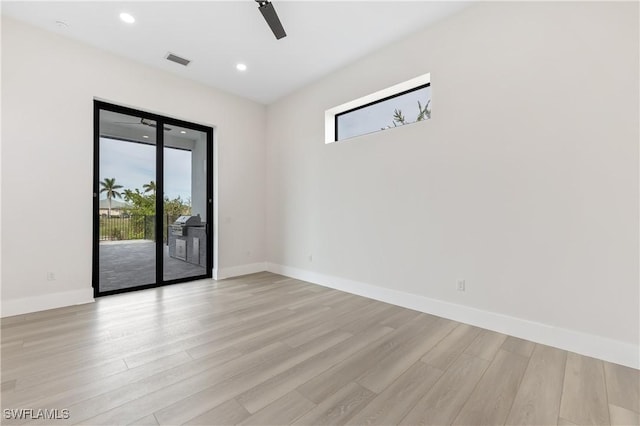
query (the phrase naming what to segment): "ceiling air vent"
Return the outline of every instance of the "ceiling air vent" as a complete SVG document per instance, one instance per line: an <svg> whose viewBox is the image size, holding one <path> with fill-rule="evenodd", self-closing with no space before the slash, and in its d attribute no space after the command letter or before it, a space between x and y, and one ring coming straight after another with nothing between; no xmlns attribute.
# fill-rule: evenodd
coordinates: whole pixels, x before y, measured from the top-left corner
<svg viewBox="0 0 640 426"><path fill-rule="evenodd" d="M187 59L183 58L171 53L169 53L166 57L167 60L177 63L184 66L187 66L191 61Z"/></svg>

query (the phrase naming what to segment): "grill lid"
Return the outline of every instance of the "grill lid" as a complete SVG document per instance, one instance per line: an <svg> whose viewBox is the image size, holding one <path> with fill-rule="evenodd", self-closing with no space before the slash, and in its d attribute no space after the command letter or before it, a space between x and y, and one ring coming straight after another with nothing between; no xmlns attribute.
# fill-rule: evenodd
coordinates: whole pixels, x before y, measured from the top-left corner
<svg viewBox="0 0 640 426"><path fill-rule="evenodd" d="M186 216L186 215L178 217L178 218L174 223L174 225L181 226L200 226L202 223L200 215L199 214L195 216Z"/></svg>

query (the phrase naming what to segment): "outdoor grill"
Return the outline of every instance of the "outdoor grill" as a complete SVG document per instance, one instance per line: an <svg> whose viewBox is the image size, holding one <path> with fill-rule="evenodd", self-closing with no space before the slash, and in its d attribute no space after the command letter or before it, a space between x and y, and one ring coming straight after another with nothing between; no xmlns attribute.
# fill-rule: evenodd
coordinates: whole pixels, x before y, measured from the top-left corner
<svg viewBox="0 0 640 426"><path fill-rule="evenodd" d="M169 256L178 259L194 264L201 265L206 265L206 227L199 214L195 216L180 216L173 224L169 225L168 239L169 251Z"/></svg>
<svg viewBox="0 0 640 426"><path fill-rule="evenodd" d="M170 227L170 234L174 236L186 236L187 232L186 228L188 227L203 226L200 215L195 216L180 216Z"/></svg>

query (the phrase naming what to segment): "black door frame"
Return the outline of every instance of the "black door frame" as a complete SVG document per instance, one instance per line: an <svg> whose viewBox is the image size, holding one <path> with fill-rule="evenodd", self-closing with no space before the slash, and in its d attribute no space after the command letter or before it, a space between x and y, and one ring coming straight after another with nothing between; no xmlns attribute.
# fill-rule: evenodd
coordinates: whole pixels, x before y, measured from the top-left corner
<svg viewBox="0 0 640 426"><path fill-rule="evenodd" d="M122 106L94 99L94 109L93 204L93 249L92 282L94 297L97 297L157 287L191 281L199 279L212 278L213 260L213 135L213 128L198 124ZM203 132L207 135L206 176L207 205L206 210L207 219L206 224L206 273L202 275L165 281L163 275L164 266L163 261L163 219L164 213L163 196L156 197L156 221L155 225L156 235L156 283L128 288L100 292L99 285L99 229L100 225L99 206L100 134L100 110L125 114L156 121L156 194L164 194L164 125L172 125Z"/></svg>

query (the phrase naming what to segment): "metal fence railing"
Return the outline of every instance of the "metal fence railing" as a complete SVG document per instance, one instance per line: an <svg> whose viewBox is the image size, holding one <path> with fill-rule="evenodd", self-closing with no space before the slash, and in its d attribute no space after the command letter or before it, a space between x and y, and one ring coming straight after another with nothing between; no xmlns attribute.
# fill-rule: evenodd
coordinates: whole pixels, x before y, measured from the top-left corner
<svg viewBox="0 0 640 426"><path fill-rule="evenodd" d="M100 241L129 240L138 240L142 239L151 240L155 240L155 216L137 216L123 215L125 216L100 217L100 228L99 237Z"/></svg>
<svg viewBox="0 0 640 426"><path fill-rule="evenodd" d="M155 216L148 216L122 215L124 216L100 217L99 238L100 241L137 240L150 240L155 241ZM163 215L163 240L166 244L168 233L168 226L176 220L178 216L167 215Z"/></svg>

